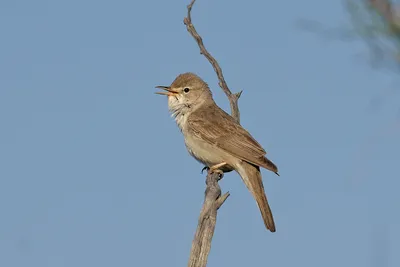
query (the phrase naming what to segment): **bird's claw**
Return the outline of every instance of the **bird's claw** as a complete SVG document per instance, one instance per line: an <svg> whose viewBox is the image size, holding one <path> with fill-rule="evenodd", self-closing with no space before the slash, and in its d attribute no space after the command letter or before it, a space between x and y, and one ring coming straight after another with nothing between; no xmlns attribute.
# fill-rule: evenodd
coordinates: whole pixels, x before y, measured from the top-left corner
<svg viewBox="0 0 400 267"><path fill-rule="evenodd" d="M209 167L207 166L206 166L202 168L201 172L203 175L203 173L206 169L207 173L209 171Z"/></svg>

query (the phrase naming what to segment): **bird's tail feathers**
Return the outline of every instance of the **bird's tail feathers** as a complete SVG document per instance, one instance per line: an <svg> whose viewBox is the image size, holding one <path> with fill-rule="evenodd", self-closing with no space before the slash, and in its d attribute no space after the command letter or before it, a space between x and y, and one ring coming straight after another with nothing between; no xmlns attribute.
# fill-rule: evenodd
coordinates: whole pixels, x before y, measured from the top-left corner
<svg viewBox="0 0 400 267"><path fill-rule="evenodd" d="M264 162L265 164L261 167L263 167L273 172L279 176L280 176L278 172L278 168L277 167L272 161L265 157L264 158Z"/></svg>
<svg viewBox="0 0 400 267"><path fill-rule="evenodd" d="M262 181L261 173L259 167L245 162L241 162L237 170L239 174L256 201L260 210L266 228L272 232L276 231L275 225L272 213L267 199Z"/></svg>

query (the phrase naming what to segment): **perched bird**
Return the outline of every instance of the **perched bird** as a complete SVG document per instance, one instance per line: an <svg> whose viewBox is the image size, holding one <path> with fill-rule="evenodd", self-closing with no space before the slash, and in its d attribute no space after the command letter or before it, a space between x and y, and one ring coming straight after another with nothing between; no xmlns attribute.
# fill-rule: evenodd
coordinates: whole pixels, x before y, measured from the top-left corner
<svg viewBox="0 0 400 267"><path fill-rule="evenodd" d="M260 167L265 168L279 175L278 170L274 163L265 157L266 152L256 140L232 117L220 108L213 99L212 93L207 84L198 76L192 73L186 73L178 75L170 86L159 86L155 87L166 91L156 93L168 96L168 107L183 135L188 152L196 159L208 167L211 172L217 172L221 174L227 172L234 170L238 173L258 204L266 228L272 232L276 231L273 215L269 206L262 181Z"/></svg>

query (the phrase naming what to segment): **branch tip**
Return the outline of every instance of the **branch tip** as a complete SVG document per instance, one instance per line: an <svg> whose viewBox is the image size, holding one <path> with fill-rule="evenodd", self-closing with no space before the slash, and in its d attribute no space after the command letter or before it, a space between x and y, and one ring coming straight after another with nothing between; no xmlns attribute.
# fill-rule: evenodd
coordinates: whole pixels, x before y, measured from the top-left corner
<svg viewBox="0 0 400 267"><path fill-rule="evenodd" d="M191 11L194 4L196 0L192 0L187 7L187 17L185 17L184 22L188 31L197 43L200 50L200 54L205 56L210 63L213 67L217 76L219 81L219 85L229 99L231 106L231 110L232 118L233 116L238 123L240 120L239 116L238 107L234 100L231 97L232 93L228 87L228 86L223 75L222 69L217 61L208 51L205 47L203 43L202 38L198 33L193 24L191 18Z"/></svg>
<svg viewBox="0 0 400 267"><path fill-rule="evenodd" d="M229 191L227 192L223 195L218 198L216 202L217 209L219 209L226 200L230 195Z"/></svg>
<svg viewBox="0 0 400 267"><path fill-rule="evenodd" d="M243 92L243 90L242 90L239 92L235 93L236 98L239 99L241 95Z"/></svg>

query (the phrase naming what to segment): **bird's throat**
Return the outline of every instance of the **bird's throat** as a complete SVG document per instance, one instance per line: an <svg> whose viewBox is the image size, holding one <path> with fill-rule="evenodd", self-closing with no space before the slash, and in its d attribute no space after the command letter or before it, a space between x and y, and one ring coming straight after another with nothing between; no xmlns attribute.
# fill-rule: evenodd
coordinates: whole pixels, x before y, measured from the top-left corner
<svg viewBox="0 0 400 267"><path fill-rule="evenodd" d="M187 117L190 113L192 110L191 106L184 103L182 103L175 97L172 96L168 97L168 106L172 117L173 117L177 124L182 131L186 123Z"/></svg>

